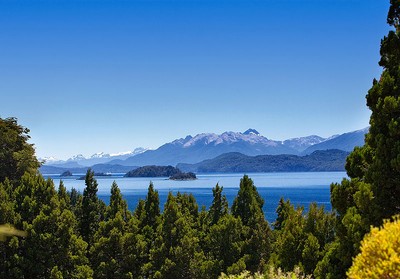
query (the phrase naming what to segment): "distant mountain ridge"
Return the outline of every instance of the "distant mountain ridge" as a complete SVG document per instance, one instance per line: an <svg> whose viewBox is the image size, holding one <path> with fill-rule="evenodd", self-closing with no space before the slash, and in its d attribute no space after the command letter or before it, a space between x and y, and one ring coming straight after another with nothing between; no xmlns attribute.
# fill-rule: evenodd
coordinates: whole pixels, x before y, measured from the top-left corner
<svg viewBox="0 0 400 279"><path fill-rule="evenodd" d="M123 166L119 165L101 164L97 164L90 167L66 167L62 167L55 165L45 165L41 166L39 170L43 174L47 175L52 174L60 174L66 171L70 171L74 174L82 174L86 173L89 168L91 168L94 172L99 173L125 173L131 170L138 168L139 167L133 166Z"/></svg>
<svg viewBox="0 0 400 279"><path fill-rule="evenodd" d="M305 154L310 154L315 151L320 150L337 149L349 152L353 150L355 146L360 146L364 145L365 134L368 133L369 128L365 128L363 129L335 136L334 136L326 140L316 144L310 146L302 152Z"/></svg>
<svg viewBox="0 0 400 279"><path fill-rule="evenodd" d="M267 155L249 156L239 153L229 153L223 154L213 159L206 160L195 164L178 164L176 167L186 172L205 173L231 173L240 172L244 173L257 172L287 172L330 171L344 171L345 162L349 152L338 150L320 150L312 153L312 154L303 156L283 154L285 155Z"/></svg>
<svg viewBox="0 0 400 279"><path fill-rule="evenodd" d="M364 144L364 136L361 131L368 131L365 129L331 137L327 139L315 135L304 137L295 138L283 141L278 141L269 139L263 136L255 129L249 129L243 133L237 132L225 132L219 135L214 133L204 133L193 136L187 136L165 144L155 150L150 150L125 160L113 160L109 164L132 165L142 166L147 165L175 165L179 163L187 163L192 164L216 157L225 153L237 152L248 156L267 155L279 155L283 154L296 155L309 154L316 150L308 149L313 146L320 146L317 150L337 149L346 151L350 151L356 146ZM351 142L345 142L351 137ZM326 146L321 145L325 142L327 142ZM353 137L349 136L355 134Z"/></svg>
<svg viewBox="0 0 400 279"><path fill-rule="evenodd" d="M59 160L53 157L41 158L39 160L45 161L45 165L57 166L63 168L77 168L88 167L97 164L103 164L107 163L112 160L123 160L133 156L136 156L150 149L140 147L135 149L132 151L123 152L108 154L109 153L99 152L94 154L88 157L86 157L81 154L77 154L66 160Z"/></svg>
<svg viewBox="0 0 400 279"><path fill-rule="evenodd" d="M305 150L309 147L323 142L327 140L327 139L321 137L316 135L312 135L307 137L294 138L283 141L283 144L292 148L296 149L297 151L301 152Z"/></svg>

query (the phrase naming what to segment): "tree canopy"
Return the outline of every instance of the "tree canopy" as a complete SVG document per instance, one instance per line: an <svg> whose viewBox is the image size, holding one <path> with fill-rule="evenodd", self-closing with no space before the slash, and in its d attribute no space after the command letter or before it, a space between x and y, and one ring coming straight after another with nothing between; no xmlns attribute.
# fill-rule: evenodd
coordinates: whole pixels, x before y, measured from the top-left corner
<svg viewBox="0 0 400 279"><path fill-rule="evenodd" d="M35 152L33 144L27 143L30 138L29 133L29 129L18 124L16 118L8 118L4 119L0 118L0 182L3 182L7 178L13 181L19 179L26 172L35 173L40 166L39 162L35 156Z"/></svg>

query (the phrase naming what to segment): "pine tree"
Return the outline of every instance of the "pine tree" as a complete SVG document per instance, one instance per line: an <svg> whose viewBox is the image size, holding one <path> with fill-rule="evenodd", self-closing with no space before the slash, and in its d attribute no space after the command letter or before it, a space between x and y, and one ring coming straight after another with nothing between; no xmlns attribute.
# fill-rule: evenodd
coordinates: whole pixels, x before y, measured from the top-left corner
<svg viewBox="0 0 400 279"><path fill-rule="evenodd" d="M143 222L143 227L147 225L148 226L150 227L155 231L159 221L158 221L160 214L159 202L159 198L158 191L154 190L154 186L152 182L150 182L150 184L148 188L148 192L146 198L144 207L145 211L145 214Z"/></svg>
<svg viewBox="0 0 400 279"><path fill-rule="evenodd" d="M131 214L128 209L127 203L123 198L120 190L116 182L114 180L111 187L110 205L107 208L107 213L106 215L107 219L111 219L115 218L116 214L119 213L125 221L128 221L131 216Z"/></svg>
<svg viewBox="0 0 400 279"><path fill-rule="evenodd" d="M264 202L263 198L260 196L252 180L245 174L242 179L241 177L239 191L236 198L234 199L232 207L232 214L236 217L240 217L244 225L250 225L251 222L255 221L254 219L258 217L258 215L263 215L262 209Z"/></svg>
<svg viewBox="0 0 400 279"><path fill-rule="evenodd" d="M400 2L397 0L391 0L391 4L388 15L387 21L390 26L394 27L382 41L380 50L381 58L379 65L383 67L383 72L379 81L374 80L372 88L369 91L367 97L367 104L372 112L370 120L370 130L366 137L366 148L370 151L372 156L367 157L369 165L365 175L365 181L371 184L374 197L375 208L374 225L381 225L384 218L389 218L394 215L400 213L400 120L400 29L399 21L400 15Z"/></svg>
<svg viewBox="0 0 400 279"><path fill-rule="evenodd" d="M391 0L387 23L394 28L382 39L380 48L381 59L378 64L384 68L379 81L374 79L373 84L366 97L368 106L371 110L370 127L365 139L365 145L354 150L347 159L346 168L350 180L344 179L341 184L332 184L331 189L331 197L332 205L338 215L336 225L336 240L328 249L324 258L318 265L315 273L318 278L344 278L346 271L350 266L352 258L360 251L360 243L363 237L370 229L371 225L379 226L387 218L400 213L400 118L400 24L400 0Z"/></svg>
<svg viewBox="0 0 400 279"><path fill-rule="evenodd" d="M210 207L209 211L210 225L213 225L217 223L220 218L228 213L228 203L225 195L222 195L223 187L221 186L217 183L215 187L212 189L213 193L213 201Z"/></svg>
<svg viewBox="0 0 400 279"><path fill-rule="evenodd" d="M93 237L97 230L99 226L101 220L100 203L97 196L98 187L98 183L94 177L94 173L90 168L87 172L85 179L85 184L86 186L84 190L82 201L81 215L80 222L80 233L82 237L89 245L93 244Z"/></svg>
<svg viewBox="0 0 400 279"><path fill-rule="evenodd" d="M243 250L244 257L242 263L245 264L248 270L254 272L261 268L260 263L269 261L270 253L270 236L271 232L268 223L265 219L264 214L262 209L264 202L263 198L259 194L256 187L251 179L245 174L240 181L240 187L236 198L234 199L231 212L232 211L233 216L241 219L245 227L248 227L248 234L245 236Z"/></svg>

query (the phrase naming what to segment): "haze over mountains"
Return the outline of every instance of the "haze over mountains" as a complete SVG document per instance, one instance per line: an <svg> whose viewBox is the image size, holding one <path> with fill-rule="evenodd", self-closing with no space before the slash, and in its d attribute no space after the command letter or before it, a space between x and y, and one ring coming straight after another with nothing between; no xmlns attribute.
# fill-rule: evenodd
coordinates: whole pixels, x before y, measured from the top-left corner
<svg viewBox="0 0 400 279"><path fill-rule="evenodd" d="M114 171L119 167L124 170L128 167L136 167L148 165L162 165L193 164L199 163L205 160L212 159L223 154L236 152L247 156L270 155L295 155L302 156L310 154L318 150L336 149L348 152L352 150L355 146L362 146L364 143L364 135L368 132L368 128L326 138L315 135L290 139L282 141L272 140L259 134L257 130L253 129L249 129L243 133L239 132L225 132L219 135L214 133L205 133L199 134L193 137L190 135L165 144L154 150L150 150L142 148L138 148L131 152L126 152L118 154L110 154L98 153L88 158L78 155L65 161L47 161L42 170L49 169L46 167L69 168L78 169L84 167L95 166L104 170L111 167Z"/></svg>
<svg viewBox="0 0 400 279"><path fill-rule="evenodd" d="M51 165L61 167L71 167L71 168L87 166L92 166L96 164L103 164L116 159L123 160L128 158L140 154L150 149L140 147L133 150L134 151L121 152L113 154L110 154L102 152L96 153L90 156L91 157L86 157L81 154L76 155L72 157L67 160L59 160L53 157L40 158L44 161L46 165Z"/></svg>

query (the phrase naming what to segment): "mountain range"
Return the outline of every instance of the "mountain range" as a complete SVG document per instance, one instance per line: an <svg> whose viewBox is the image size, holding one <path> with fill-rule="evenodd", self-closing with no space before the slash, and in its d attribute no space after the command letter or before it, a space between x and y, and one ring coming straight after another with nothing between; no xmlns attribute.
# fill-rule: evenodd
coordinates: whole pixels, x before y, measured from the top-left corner
<svg viewBox="0 0 400 279"><path fill-rule="evenodd" d="M249 129L244 132L225 132L221 134L209 133L204 133L193 136L187 136L165 144L154 150L138 148L131 152L126 152L118 154L110 154L98 153L86 158L81 155L75 156L65 161L54 161L48 160L44 167L70 168L79 169L101 164L101 168L107 172L107 168L118 169L114 166L120 166L121 171L133 166L137 167L149 165L160 165L195 164L207 160L215 158L223 154L230 153L240 153L247 156L270 155L292 155L303 156L308 155L318 150L322 150L335 149L349 152L356 146L362 146L364 143L364 135L368 132L368 128L326 138L315 135L290 139L282 141L273 140L261 135L256 129Z"/></svg>
<svg viewBox="0 0 400 279"><path fill-rule="evenodd" d="M356 146L362 146L364 143L364 135L368 130L368 128L327 138L323 138L315 135L280 141L269 139L261 135L255 129L250 129L242 133L238 132L225 132L219 135L212 133L205 133L178 139L165 144L154 150L150 150L124 160L114 160L109 162L110 164L131 165L137 166L150 165L175 165L179 163L186 163L193 164L205 160L214 158L225 153L237 152L248 156L267 155L279 155L283 154L296 155L306 155L318 150L336 149L346 151L350 151Z"/></svg>
<svg viewBox="0 0 400 279"><path fill-rule="evenodd" d="M88 157L86 157L81 154L76 155L66 160L61 160L51 157L39 158L40 160L45 162L45 166L46 165L56 166L62 168L76 168L89 167L98 164L105 164L113 160L124 160L130 157L140 154L150 149L140 147L135 149L132 151L122 152L111 154L106 153L102 152L96 153Z"/></svg>

